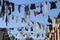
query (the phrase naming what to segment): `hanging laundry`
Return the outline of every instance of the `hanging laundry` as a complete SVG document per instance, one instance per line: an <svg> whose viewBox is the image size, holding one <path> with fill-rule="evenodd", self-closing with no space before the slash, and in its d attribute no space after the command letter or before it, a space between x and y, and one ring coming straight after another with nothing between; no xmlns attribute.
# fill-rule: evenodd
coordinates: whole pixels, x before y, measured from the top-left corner
<svg viewBox="0 0 60 40"><path fill-rule="evenodd" d="M41 24L41 29L44 30L44 26L45 25Z"/></svg>
<svg viewBox="0 0 60 40"><path fill-rule="evenodd" d="M15 8L14 3L10 2L10 3L12 7L12 12L14 12Z"/></svg>
<svg viewBox="0 0 60 40"><path fill-rule="evenodd" d="M53 2L55 1L51 1L50 4L51 4L50 9L56 9L58 7L56 5L57 1Z"/></svg>
<svg viewBox="0 0 60 40"><path fill-rule="evenodd" d="M8 6L6 6L6 13L8 13Z"/></svg>
<svg viewBox="0 0 60 40"><path fill-rule="evenodd" d="M54 17L54 22L57 23L57 18Z"/></svg>
<svg viewBox="0 0 60 40"><path fill-rule="evenodd" d="M41 29L41 25L38 21L37 24L38 24L40 29Z"/></svg>
<svg viewBox="0 0 60 40"><path fill-rule="evenodd" d="M44 4L45 8L45 12L47 15L48 11L48 7L47 2L46 0Z"/></svg>
<svg viewBox="0 0 60 40"><path fill-rule="evenodd" d="M20 11L21 5L18 5L18 10L20 14Z"/></svg>
<svg viewBox="0 0 60 40"><path fill-rule="evenodd" d="M29 17L28 18L30 17L29 5L26 6L25 4L25 18Z"/></svg>
<svg viewBox="0 0 60 40"><path fill-rule="evenodd" d="M9 11L8 15L11 15L11 7L7 8L9 9Z"/></svg>
<svg viewBox="0 0 60 40"><path fill-rule="evenodd" d="M37 32L37 38L40 36Z"/></svg>
<svg viewBox="0 0 60 40"><path fill-rule="evenodd" d="M6 25L6 27L8 23L7 14L6 16L6 20L5 18Z"/></svg>
<svg viewBox="0 0 60 40"><path fill-rule="evenodd" d="M25 22L26 22L25 18L22 18L22 23Z"/></svg>
<svg viewBox="0 0 60 40"><path fill-rule="evenodd" d="M9 28L10 30L14 30L14 28Z"/></svg>
<svg viewBox="0 0 60 40"><path fill-rule="evenodd" d="M16 16L16 23L18 23L18 16Z"/></svg>
<svg viewBox="0 0 60 40"><path fill-rule="evenodd" d="M29 28L25 27L25 31L28 31L28 29Z"/></svg>
<svg viewBox="0 0 60 40"><path fill-rule="evenodd" d="M3 5L3 1L5 0L1 0L1 5Z"/></svg>
<svg viewBox="0 0 60 40"><path fill-rule="evenodd" d="M32 36L30 39L29 37L29 40L33 40Z"/></svg>
<svg viewBox="0 0 60 40"><path fill-rule="evenodd" d="M41 2L40 7L40 13L43 13L42 8L43 6Z"/></svg>
<svg viewBox="0 0 60 40"><path fill-rule="evenodd" d="M39 15L41 13L34 11L34 16Z"/></svg>
<svg viewBox="0 0 60 40"><path fill-rule="evenodd" d="M33 27L31 27L31 31L33 31Z"/></svg>
<svg viewBox="0 0 60 40"><path fill-rule="evenodd" d="M1 5L1 0L0 2L0 7Z"/></svg>
<svg viewBox="0 0 60 40"><path fill-rule="evenodd" d="M6 2L6 6L9 6L10 5L9 1L4 1Z"/></svg>
<svg viewBox="0 0 60 40"><path fill-rule="evenodd" d="M48 26L49 27L50 33L52 29L52 25L50 24L46 26Z"/></svg>
<svg viewBox="0 0 60 40"><path fill-rule="evenodd" d="M4 4L1 9L1 12L4 17L5 14L5 9Z"/></svg>
<svg viewBox="0 0 60 40"><path fill-rule="evenodd" d="M48 22L51 23L52 23L52 19L51 16L48 15Z"/></svg>
<svg viewBox="0 0 60 40"><path fill-rule="evenodd" d="M42 32L42 38L44 36Z"/></svg>
<svg viewBox="0 0 60 40"><path fill-rule="evenodd" d="M29 5L25 6L25 12L27 13L29 10Z"/></svg>
<svg viewBox="0 0 60 40"><path fill-rule="evenodd" d="M35 4L31 4L30 9L36 9L36 8Z"/></svg>
<svg viewBox="0 0 60 40"><path fill-rule="evenodd" d="M12 15L12 20L14 20L14 15Z"/></svg>
<svg viewBox="0 0 60 40"><path fill-rule="evenodd" d="M18 27L18 31L22 31L21 27L20 30Z"/></svg>

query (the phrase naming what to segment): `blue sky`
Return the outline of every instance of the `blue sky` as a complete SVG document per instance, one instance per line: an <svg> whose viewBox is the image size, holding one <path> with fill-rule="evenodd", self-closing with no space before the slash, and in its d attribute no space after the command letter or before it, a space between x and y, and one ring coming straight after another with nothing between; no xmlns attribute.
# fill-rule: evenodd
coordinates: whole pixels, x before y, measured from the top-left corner
<svg viewBox="0 0 60 40"><path fill-rule="evenodd" d="M47 14L44 16L42 16L42 14L40 14L35 17L34 14L34 10L37 11L41 11L39 10L41 9L37 8L33 10L30 10L30 15L31 13L30 18L31 19L27 18L27 21L31 20L34 21L39 22L43 24L49 24L47 20L48 19L48 15L50 15L52 18L54 24L54 17L57 17L58 13L59 15L60 9L60 2L58 0L56 4L57 6L57 8L55 9L50 10L50 3L49 2L52 1L56 1L54 0L8 0L11 2L15 3L15 11L11 13L14 15L14 19L13 21L11 17L13 16L10 16L10 20L9 21L8 26L6 26L5 19L5 17L3 21L1 17L0 20L0 28L17 28L21 27L21 21L23 17L24 19L24 5L22 4L27 4L31 5L31 3L35 3L36 5L36 2L40 4L40 2L42 2L43 6L45 1L47 1L48 3L48 14ZM20 5L19 4L23 5L21 6L21 10L20 15L18 11L18 6L16 5ZM18 23L16 23L16 16L18 16ZM43 15L44 13L45 14L44 10L44 6L43 7ZM15 33L14 31L13 33ZM37 3L37 5L38 5L38 4ZM0 8L1 8L1 7L0 6ZM6 16L6 15L5 14L5 16ZM46 28L46 25L45 26ZM41 30L41 32L42 32L42 31ZM44 32L45 32L45 31L44 30Z"/></svg>

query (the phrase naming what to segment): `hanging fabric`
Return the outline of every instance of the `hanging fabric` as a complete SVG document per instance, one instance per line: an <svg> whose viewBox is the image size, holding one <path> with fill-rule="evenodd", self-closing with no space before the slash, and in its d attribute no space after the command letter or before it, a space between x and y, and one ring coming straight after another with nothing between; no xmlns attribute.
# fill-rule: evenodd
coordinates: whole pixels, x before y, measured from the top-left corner
<svg viewBox="0 0 60 40"><path fill-rule="evenodd" d="M6 25L6 27L8 23L7 14L6 16L6 20L5 18Z"/></svg>
<svg viewBox="0 0 60 40"><path fill-rule="evenodd" d="M37 24L38 24L40 29L41 29L41 25L38 21Z"/></svg>
<svg viewBox="0 0 60 40"><path fill-rule="evenodd" d="M48 11L48 7L47 2L46 0L44 4L45 8L45 12L47 15Z"/></svg>
<svg viewBox="0 0 60 40"><path fill-rule="evenodd" d="M33 40L32 36L30 39L29 37L29 40Z"/></svg>
<svg viewBox="0 0 60 40"><path fill-rule="evenodd" d="M25 22L26 22L25 18L22 18L22 23Z"/></svg>
<svg viewBox="0 0 60 40"><path fill-rule="evenodd" d="M53 2L55 1L51 1L50 4L51 4L50 9L56 9L58 7L56 5L57 1Z"/></svg>
<svg viewBox="0 0 60 40"><path fill-rule="evenodd" d="M12 7L12 12L14 12L15 8L14 3L10 2L12 3L10 3Z"/></svg>
<svg viewBox="0 0 60 40"><path fill-rule="evenodd" d="M29 6L30 5L25 6L25 18L29 17L28 18L31 16L30 15Z"/></svg>
<svg viewBox="0 0 60 40"><path fill-rule="evenodd" d="M3 1L5 0L1 0L1 5L3 5Z"/></svg>
<svg viewBox="0 0 60 40"><path fill-rule="evenodd" d="M9 11L8 15L11 15L11 7L7 8L9 9Z"/></svg>
<svg viewBox="0 0 60 40"><path fill-rule="evenodd" d="M41 2L40 7L40 13L43 13L42 8L43 6Z"/></svg>
<svg viewBox="0 0 60 40"><path fill-rule="evenodd" d="M20 14L20 11L21 5L18 5L18 10Z"/></svg>
<svg viewBox="0 0 60 40"><path fill-rule="evenodd" d="M5 14L5 9L4 4L1 9L2 16L6 15Z"/></svg>
<svg viewBox="0 0 60 40"><path fill-rule="evenodd" d="M6 6L6 13L8 13L8 6Z"/></svg>
<svg viewBox="0 0 60 40"><path fill-rule="evenodd" d="M39 15L41 13L34 11L34 16Z"/></svg>
<svg viewBox="0 0 60 40"><path fill-rule="evenodd" d="M50 24L46 26L48 26L49 27L50 33L52 29L52 25Z"/></svg>
<svg viewBox="0 0 60 40"><path fill-rule="evenodd" d="M31 31L33 31L33 27L31 27Z"/></svg>
<svg viewBox="0 0 60 40"><path fill-rule="evenodd" d="M57 18L54 17L54 22L57 23Z"/></svg>
<svg viewBox="0 0 60 40"><path fill-rule="evenodd" d="M6 6L9 6L10 5L9 1L6 1Z"/></svg>
<svg viewBox="0 0 60 40"><path fill-rule="evenodd" d="M14 15L12 15L12 20L14 20Z"/></svg>
<svg viewBox="0 0 60 40"><path fill-rule="evenodd" d="M36 8L35 4L31 4L30 9L36 9Z"/></svg>
<svg viewBox="0 0 60 40"><path fill-rule="evenodd" d="M48 15L48 22L51 23L52 23L52 19L51 16Z"/></svg>
<svg viewBox="0 0 60 40"><path fill-rule="evenodd" d="M16 16L16 23L18 23L18 16Z"/></svg>
<svg viewBox="0 0 60 40"><path fill-rule="evenodd" d="M25 27L25 31L28 31L28 29L29 28Z"/></svg>
<svg viewBox="0 0 60 40"><path fill-rule="evenodd" d="M29 10L29 5L25 6L25 12L28 12Z"/></svg>
<svg viewBox="0 0 60 40"><path fill-rule="evenodd" d="M1 0L0 2L0 7L1 5Z"/></svg>

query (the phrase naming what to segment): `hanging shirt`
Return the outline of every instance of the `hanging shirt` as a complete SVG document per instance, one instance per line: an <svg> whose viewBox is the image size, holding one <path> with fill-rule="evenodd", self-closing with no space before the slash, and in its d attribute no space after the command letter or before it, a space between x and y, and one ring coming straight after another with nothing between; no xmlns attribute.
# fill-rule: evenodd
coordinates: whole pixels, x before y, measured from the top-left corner
<svg viewBox="0 0 60 40"><path fill-rule="evenodd" d="M53 2L54 1L50 2L51 6L50 5L50 9L56 9L58 7L56 5L57 1Z"/></svg>
<svg viewBox="0 0 60 40"><path fill-rule="evenodd" d="M46 15L48 12L48 6L46 1L44 4L45 10Z"/></svg>
<svg viewBox="0 0 60 40"><path fill-rule="evenodd" d="M35 4L31 4L30 9L36 9L36 8Z"/></svg>

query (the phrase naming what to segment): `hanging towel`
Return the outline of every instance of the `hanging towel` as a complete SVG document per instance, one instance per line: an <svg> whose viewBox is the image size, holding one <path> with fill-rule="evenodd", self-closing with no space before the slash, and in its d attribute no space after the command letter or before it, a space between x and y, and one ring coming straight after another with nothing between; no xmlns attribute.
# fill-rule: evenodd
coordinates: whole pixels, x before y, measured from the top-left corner
<svg viewBox="0 0 60 40"><path fill-rule="evenodd" d="M18 5L18 10L20 14L20 11L21 5Z"/></svg>
<svg viewBox="0 0 60 40"><path fill-rule="evenodd" d="M12 3L10 3L12 7L12 12L14 12L15 8L14 3L10 2Z"/></svg>
<svg viewBox="0 0 60 40"><path fill-rule="evenodd" d="M36 8L35 4L31 4L30 9L36 9Z"/></svg>
<svg viewBox="0 0 60 40"><path fill-rule="evenodd" d="M41 2L40 7L40 13L43 13L42 8L43 6Z"/></svg>
<svg viewBox="0 0 60 40"><path fill-rule="evenodd" d="M44 4L45 8L45 13L47 14L48 13L48 9L47 0Z"/></svg>
<svg viewBox="0 0 60 40"><path fill-rule="evenodd" d="M56 5L57 1L53 2L55 1L51 1L50 4L51 4L50 9L56 9L58 7Z"/></svg>

